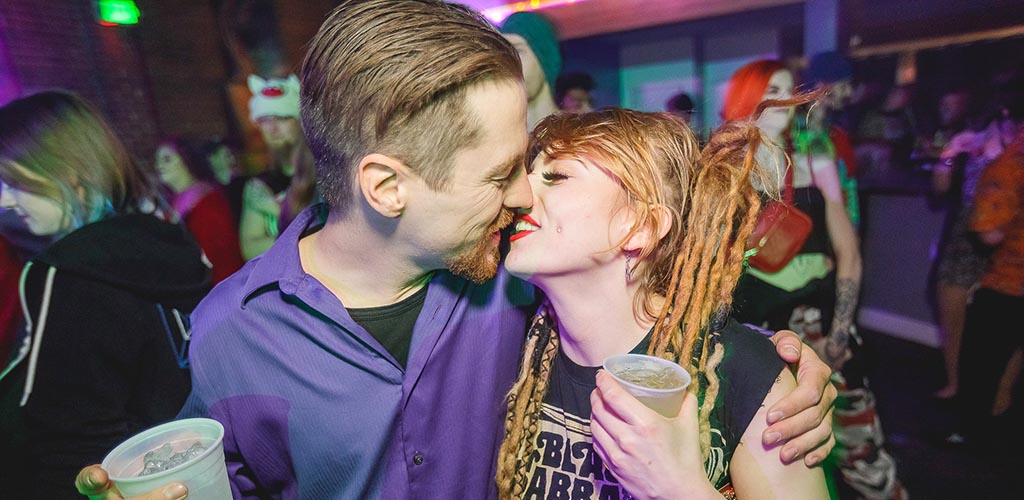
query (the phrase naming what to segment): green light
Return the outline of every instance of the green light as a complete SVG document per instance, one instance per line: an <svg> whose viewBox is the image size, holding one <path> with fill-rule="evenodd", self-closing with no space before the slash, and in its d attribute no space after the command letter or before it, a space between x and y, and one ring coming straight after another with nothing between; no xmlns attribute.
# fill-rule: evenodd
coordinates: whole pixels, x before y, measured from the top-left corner
<svg viewBox="0 0 1024 500"><path fill-rule="evenodd" d="M96 0L98 15L101 24L108 25L114 25L137 24L140 16L140 12L133 0Z"/></svg>

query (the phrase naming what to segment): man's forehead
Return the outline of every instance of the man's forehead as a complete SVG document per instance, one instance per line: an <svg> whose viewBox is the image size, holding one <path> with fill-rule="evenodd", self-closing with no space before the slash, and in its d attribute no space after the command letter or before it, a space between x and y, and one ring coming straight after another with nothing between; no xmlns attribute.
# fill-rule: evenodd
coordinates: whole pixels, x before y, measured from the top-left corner
<svg viewBox="0 0 1024 500"><path fill-rule="evenodd" d="M467 111L474 115L477 123L481 125L482 132L502 135L508 140L515 140L516 136L509 133L513 126L526 131L526 116L527 100L525 88L521 79L502 79L482 82L473 86L467 94L466 103Z"/></svg>
<svg viewBox="0 0 1024 500"><path fill-rule="evenodd" d="M465 111L473 116L471 121L477 130L477 140L467 146L461 148L454 154L458 164L473 165L462 171L475 177L504 169L506 174L508 170L505 166L517 162L521 163L521 156L525 151L528 138L526 131L526 98L522 83L516 79L504 79L481 82L472 86L465 98Z"/></svg>

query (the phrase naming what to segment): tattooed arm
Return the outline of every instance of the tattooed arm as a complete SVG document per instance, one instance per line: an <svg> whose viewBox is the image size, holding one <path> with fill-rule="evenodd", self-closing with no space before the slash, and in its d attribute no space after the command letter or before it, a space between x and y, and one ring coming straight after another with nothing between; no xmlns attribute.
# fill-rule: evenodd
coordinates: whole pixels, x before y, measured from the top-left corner
<svg viewBox="0 0 1024 500"><path fill-rule="evenodd" d="M858 237L846 210L841 193L838 189L838 178L834 171L834 163L814 161L815 179L826 200L826 223L830 239L835 253L837 274L835 311L829 334L823 350L819 350L819 355L834 369L838 369L850 356L848 345L855 318L858 303L862 269L861 257Z"/></svg>
<svg viewBox="0 0 1024 500"><path fill-rule="evenodd" d="M849 339L853 330L855 312L858 300L859 288L859 283L850 278L837 278L836 291L836 300L835 313L825 347L825 361L836 370L849 358Z"/></svg>

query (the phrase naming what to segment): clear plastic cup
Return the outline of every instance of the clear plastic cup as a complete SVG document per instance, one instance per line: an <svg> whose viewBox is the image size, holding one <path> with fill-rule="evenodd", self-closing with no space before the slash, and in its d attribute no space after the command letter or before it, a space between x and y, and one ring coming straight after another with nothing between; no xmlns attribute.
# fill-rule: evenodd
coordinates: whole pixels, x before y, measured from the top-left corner
<svg viewBox="0 0 1024 500"><path fill-rule="evenodd" d="M189 490L188 499L193 500L231 500L232 496L227 474L223 449L224 428L217 420L202 418L193 418L173 421L152 428L135 435L116 447L103 459L102 466L124 497L129 497L143 494L174 482L183 482ZM147 453L169 443L175 453L185 450L197 442L208 448L196 457L170 469L139 477L144 468L144 458Z"/></svg>
<svg viewBox="0 0 1024 500"><path fill-rule="evenodd" d="M689 373L681 366L676 363L656 357L636 354L624 354L608 357L604 363L604 369L610 374L631 394L646 406L666 417L674 417L678 415L687 388L691 381Z"/></svg>

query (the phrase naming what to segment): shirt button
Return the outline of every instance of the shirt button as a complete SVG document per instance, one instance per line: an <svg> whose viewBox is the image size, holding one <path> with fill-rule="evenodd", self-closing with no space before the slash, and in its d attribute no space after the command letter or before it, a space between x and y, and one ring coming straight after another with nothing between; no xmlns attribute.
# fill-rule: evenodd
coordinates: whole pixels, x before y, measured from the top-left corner
<svg viewBox="0 0 1024 500"><path fill-rule="evenodd" d="M424 457L421 453L417 452L416 452L413 457L413 463L416 465L422 465L424 461Z"/></svg>

